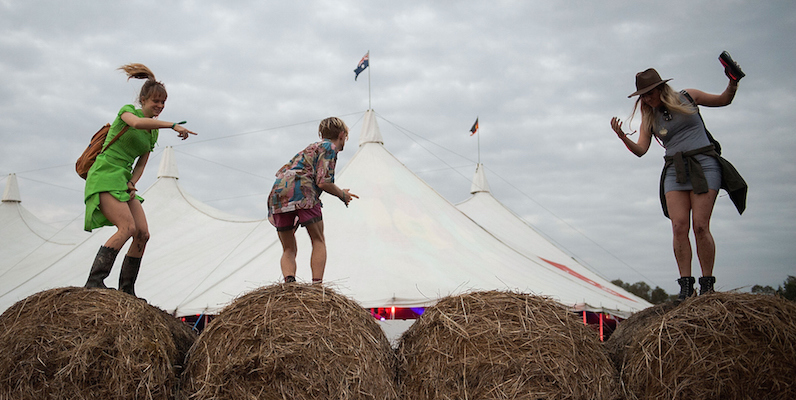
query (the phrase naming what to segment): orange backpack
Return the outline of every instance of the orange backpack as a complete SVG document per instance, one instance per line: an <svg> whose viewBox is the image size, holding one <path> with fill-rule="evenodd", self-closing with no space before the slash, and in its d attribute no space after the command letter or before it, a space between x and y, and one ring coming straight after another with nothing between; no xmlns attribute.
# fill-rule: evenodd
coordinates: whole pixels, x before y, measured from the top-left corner
<svg viewBox="0 0 796 400"><path fill-rule="evenodd" d="M75 167L77 174L85 180L90 169L95 162L97 156L104 151L123 135L130 126L125 126L120 133L115 136L107 146L102 147L107 137L107 135L110 129L110 124L106 123L98 132L94 134L88 146L77 160Z"/></svg>

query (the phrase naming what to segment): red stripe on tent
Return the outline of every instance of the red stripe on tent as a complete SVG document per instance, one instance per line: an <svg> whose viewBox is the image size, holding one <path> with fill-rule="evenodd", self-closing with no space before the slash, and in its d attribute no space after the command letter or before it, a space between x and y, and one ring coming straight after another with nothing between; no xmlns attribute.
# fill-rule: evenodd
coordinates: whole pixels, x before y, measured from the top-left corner
<svg viewBox="0 0 796 400"><path fill-rule="evenodd" d="M597 287L609 293L623 298L634 302L638 302L636 300L627 297L618 292L588 278L578 273L565 265L554 262L540 257L544 261L566 272L571 275L576 277L588 283L593 286Z"/></svg>

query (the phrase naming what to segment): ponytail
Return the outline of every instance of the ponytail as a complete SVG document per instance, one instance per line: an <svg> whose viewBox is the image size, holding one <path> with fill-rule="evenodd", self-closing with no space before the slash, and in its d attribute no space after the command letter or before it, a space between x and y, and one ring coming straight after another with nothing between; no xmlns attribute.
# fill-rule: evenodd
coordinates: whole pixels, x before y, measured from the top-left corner
<svg viewBox="0 0 796 400"><path fill-rule="evenodd" d="M156 94L167 96L167 93L164 85L155 79L155 75L149 68L142 64L138 63L131 63L118 68L120 70L124 71L128 77L128 80L132 78L139 79L146 79L146 80L141 89L138 100L142 104L147 99Z"/></svg>

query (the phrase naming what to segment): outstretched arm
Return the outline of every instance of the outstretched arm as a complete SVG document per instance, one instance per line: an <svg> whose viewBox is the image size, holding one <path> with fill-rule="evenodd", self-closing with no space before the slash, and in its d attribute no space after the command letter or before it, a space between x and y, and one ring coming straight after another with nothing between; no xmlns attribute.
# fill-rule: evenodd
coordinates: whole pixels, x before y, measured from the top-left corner
<svg viewBox="0 0 796 400"><path fill-rule="evenodd" d="M336 184L329 182L318 183L318 187L324 191L333 195L337 197L342 201L343 201L347 207L349 203L353 198L360 198L354 194L349 192L349 189L343 189L339 188Z"/></svg>
<svg viewBox="0 0 796 400"><path fill-rule="evenodd" d="M616 117L611 118L611 125L613 130L629 150L638 157L643 156L649 149L651 142L651 132L643 128L643 117L642 120L642 128L640 128L640 133L638 141L634 142L629 138L629 134L625 134L622 130L622 121Z"/></svg>
<svg viewBox="0 0 796 400"><path fill-rule="evenodd" d="M695 89L685 89L689 94L693 98L697 105L701 105L709 107L719 107L729 105L733 100L738 87L738 81L730 80L730 81L727 87L722 93L717 95L708 93Z"/></svg>
<svg viewBox="0 0 796 400"><path fill-rule="evenodd" d="M141 118L130 112L126 112L122 114L121 118L126 124L135 129L148 130L170 128L177 132L179 137L183 140L187 139L191 135L196 135L196 133L189 130L178 123L174 123L150 118Z"/></svg>

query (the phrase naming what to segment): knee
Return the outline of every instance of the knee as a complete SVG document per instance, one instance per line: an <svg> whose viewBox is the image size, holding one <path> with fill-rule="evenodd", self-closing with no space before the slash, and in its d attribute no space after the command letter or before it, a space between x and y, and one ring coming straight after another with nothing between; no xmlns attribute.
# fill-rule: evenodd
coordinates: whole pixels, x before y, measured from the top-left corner
<svg viewBox="0 0 796 400"><path fill-rule="evenodd" d="M134 236L137 232L134 223L123 223L125 224L121 224L117 225L118 232L126 238L128 238L124 240L130 239L129 238Z"/></svg>
<svg viewBox="0 0 796 400"><path fill-rule="evenodd" d="M136 241L147 243L150 237L150 234L148 230L137 230L135 233L134 240L138 240Z"/></svg>
<svg viewBox="0 0 796 400"><path fill-rule="evenodd" d="M293 243L289 244L283 243L282 250L283 248L283 254L295 257L296 256L298 251L297 247Z"/></svg>
<svg viewBox="0 0 796 400"><path fill-rule="evenodd" d="M710 235L709 224L707 223L699 223L695 222L694 225L694 233L695 237L703 237L707 235Z"/></svg>
<svg viewBox="0 0 796 400"><path fill-rule="evenodd" d="M672 227L673 235L676 237L688 236L690 226L687 220L685 221L672 220Z"/></svg>
<svg viewBox="0 0 796 400"><path fill-rule="evenodd" d="M282 260L293 260L294 263L297 256L297 249L285 248L283 250L282 256Z"/></svg>
<svg viewBox="0 0 796 400"><path fill-rule="evenodd" d="M311 242L313 246L325 246L325 237L321 234L320 236L314 237L311 238Z"/></svg>

